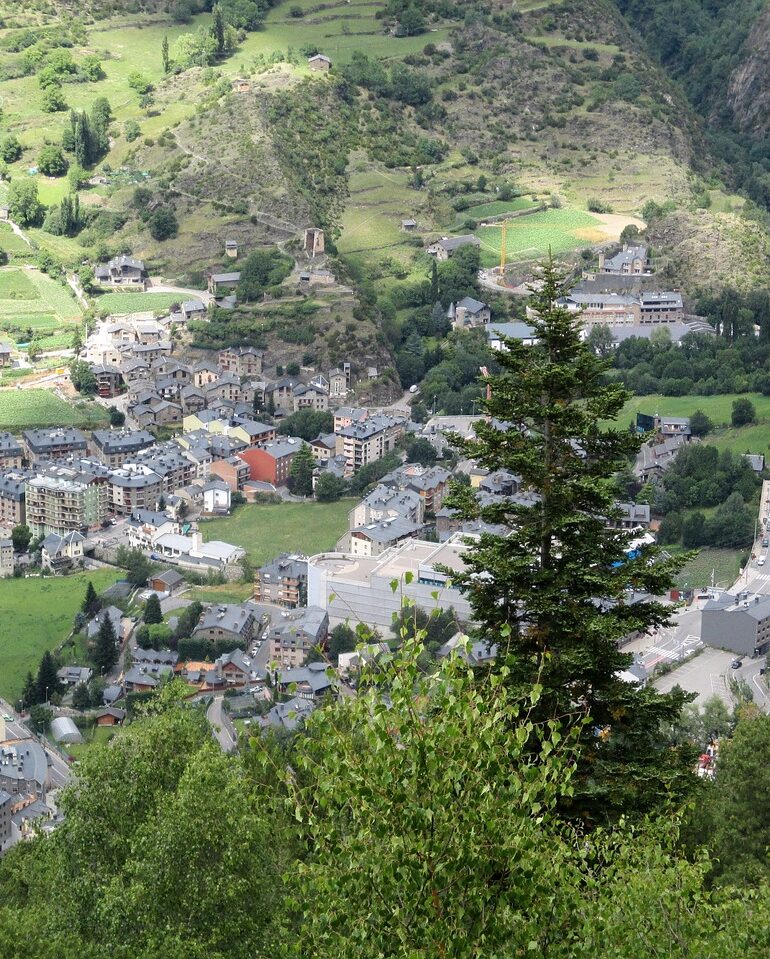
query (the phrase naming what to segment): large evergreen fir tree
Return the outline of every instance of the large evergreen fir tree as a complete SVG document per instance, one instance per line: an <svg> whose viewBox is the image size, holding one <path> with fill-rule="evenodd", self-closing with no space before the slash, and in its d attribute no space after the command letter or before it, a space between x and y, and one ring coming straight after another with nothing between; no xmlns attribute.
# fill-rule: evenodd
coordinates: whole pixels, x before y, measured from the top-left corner
<svg viewBox="0 0 770 959"><path fill-rule="evenodd" d="M56 664L51 653L47 650L43 653L38 670L35 685L36 703L46 702L54 694L59 691L59 683Z"/></svg>
<svg viewBox="0 0 770 959"><path fill-rule="evenodd" d="M641 436L610 426L631 394L607 378L608 363L598 358L581 339L581 320L558 305L565 281L551 260L542 269L540 289L531 296L538 345L526 346L510 339L496 358L501 371L488 377L487 418L476 425L476 439L456 442L462 453L490 471L504 469L520 477L520 490L530 498L481 506L473 489L457 487L449 501L462 517L508 528L508 534L484 533L468 552L466 572L453 580L468 594L481 637L500 648L496 666L525 693L533 684L543 685L536 718L575 722L589 718L582 731L582 756L573 799L564 806L567 816L592 824L659 806L665 795L680 797L692 782L690 751L669 749L658 732L661 724L675 721L687 697L680 690L665 695L627 683L619 675L632 661L617 646L626 636L667 622L669 609L649 597L665 594L681 561L663 558L654 546L629 553L629 533L608 527L617 496L613 476L641 446Z"/></svg>
<svg viewBox="0 0 770 959"><path fill-rule="evenodd" d="M117 640L113 624L109 616L105 614L102 619L96 641L93 657L94 662L104 673L114 666L118 659Z"/></svg>

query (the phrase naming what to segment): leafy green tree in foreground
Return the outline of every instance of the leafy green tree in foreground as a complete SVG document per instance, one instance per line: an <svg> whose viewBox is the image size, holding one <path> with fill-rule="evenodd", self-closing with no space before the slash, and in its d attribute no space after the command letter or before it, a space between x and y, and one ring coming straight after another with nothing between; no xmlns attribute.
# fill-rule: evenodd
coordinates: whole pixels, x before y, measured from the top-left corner
<svg viewBox="0 0 770 959"><path fill-rule="evenodd" d="M491 395L485 406L491 418L477 423L475 440L456 442L463 454L489 470L505 469L521 478L521 491L533 495L529 502L501 502L482 507L471 488L456 488L450 500L462 517L507 526L512 535L484 534L466 553L467 570L453 579L468 594L481 637L500 647L499 666L511 683L524 694L537 682L544 687L536 712L538 718L574 722L590 716L590 724L581 725L581 751L574 798L562 802L566 814L593 824L658 808L666 795L680 797L692 784L690 751L665 747L658 733L662 722L673 723L687 697L679 690L665 695L624 682L618 674L632 663L617 647L625 636L667 622L668 609L655 601L630 602L633 592L659 596L666 592L683 560L662 559L656 548L647 547L629 557L629 534L608 528L607 519L616 510L613 476L639 447L642 438L628 431L602 425L616 419L630 395L621 385L605 383L607 365L580 338L580 320L557 304L564 290L562 277L551 261L542 268L542 288L531 297L538 343L530 348L510 339L496 356L502 371L488 378Z"/></svg>

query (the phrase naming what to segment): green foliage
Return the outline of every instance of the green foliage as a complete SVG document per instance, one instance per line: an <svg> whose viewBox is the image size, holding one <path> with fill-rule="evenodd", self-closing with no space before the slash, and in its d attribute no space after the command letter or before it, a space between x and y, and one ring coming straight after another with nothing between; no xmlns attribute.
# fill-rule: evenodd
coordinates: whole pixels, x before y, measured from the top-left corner
<svg viewBox="0 0 770 959"><path fill-rule="evenodd" d="M690 418L690 426L691 434L696 437L701 438L705 436L712 431L714 425L712 421L702 410L697 409Z"/></svg>
<svg viewBox="0 0 770 959"><path fill-rule="evenodd" d="M30 544L32 537L32 533L29 527L25 524L17 524L12 529L11 536L14 552L25 552Z"/></svg>
<svg viewBox="0 0 770 959"><path fill-rule="evenodd" d="M348 484L346 480L329 472L323 472L318 478L316 482L315 493L316 499L320 502L336 502L348 492Z"/></svg>
<svg viewBox="0 0 770 959"><path fill-rule="evenodd" d="M96 615L101 608L101 602L91 580L89 580L87 586L86 592L81 606L81 610L86 616L90 618Z"/></svg>
<svg viewBox="0 0 770 959"><path fill-rule="evenodd" d="M118 641L112 621L108 615L103 615L92 653L92 659L97 668L104 672L108 671L118 662Z"/></svg>
<svg viewBox="0 0 770 959"><path fill-rule="evenodd" d="M132 71L128 77L128 84L131 89L140 96L151 92L154 88L151 81L137 71Z"/></svg>
<svg viewBox="0 0 770 959"><path fill-rule="evenodd" d="M48 703L52 697L60 691L61 685L57 676L57 665L51 653L47 650L42 655L35 681L34 702L39 703Z"/></svg>
<svg viewBox="0 0 770 959"><path fill-rule="evenodd" d="M155 240L162 241L175 237L177 235L178 225L175 213L172 207L168 206L160 206L151 215L148 220L148 227L151 235Z"/></svg>
<svg viewBox="0 0 770 959"><path fill-rule="evenodd" d="M73 359L70 365L70 380L77 391L86 396L92 396L96 394L97 388L97 383L95 375L91 369L89 364L83 360Z"/></svg>
<svg viewBox="0 0 770 959"><path fill-rule="evenodd" d="M62 91L58 86L48 86L43 91L41 102L42 111L48 113L64 112L67 108L67 103Z"/></svg>
<svg viewBox="0 0 770 959"><path fill-rule="evenodd" d="M10 185L8 193L8 201L10 218L21 226L34 226L40 222L44 209L38 198L37 182L33 180L14 179Z"/></svg>
<svg viewBox="0 0 770 959"><path fill-rule="evenodd" d="M320 434L327 434L333 431L333 413L326 411L317 411L309 409L303 409L291 414L280 421L277 430L280 434L299 437L308 442L314 439Z"/></svg>
<svg viewBox="0 0 770 959"><path fill-rule="evenodd" d="M117 551L117 565L122 567L127 570L127 579L133 585L141 587L145 586L152 568L150 562L141 550L137 549L129 549L124 546L120 546Z"/></svg>
<svg viewBox="0 0 770 959"><path fill-rule="evenodd" d="M288 482L289 489L294 494L300 496L312 496L313 488L312 483L315 464L311 449L307 443L303 443L299 450L294 456L291 463Z"/></svg>
<svg viewBox="0 0 770 959"><path fill-rule="evenodd" d="M243 262L240 269L241 276L238 286L238 298L245 302L258 301L268 287L279 285L290 273L294 262L275 248L269 250L256 250L250 253Z"/></svg>
<svg viewBox="0 0 770 959"><path fill-rule="evenodd" d="M14 135L7 135L0 142L0 158L7 163L12 163L17 161L22 156L22 148L18 138Z"/></svg>
<svg viewBox="0 0 770 959"><path fill-rule="evenodd" d="M157 594L153 592L147 600L145 606L143 616L145 624L150 625L161 623L163 620L163 613L162 615L160 600Z"/></svg>
<svg viewBox="0 0 770 959"><path fill-rule="evenodd" d="M743 426L756 421L756 409L749 399L742 398L734 401L732 409L731 420L732 425L736 427Z"/></svg>
<svg viewBox="0 0 770 959"><path fill-rule="evenodd" d="M664 748L657 733L661 721L674 721L686 698L680 691L662 696L652 689L639 690L618 678L631 659L617 648L623 637L668 621L668 608L652 600L627 605L627 590L662 596L683 560L664 559L656 548L642 548L634 558L627 557L629 534L605 526L617 496L612 476L641 445L641 436L599 425L614 420L629 396L620 386L605 383L606 366L581 339L580 322L556 303L563 290L563 278L550 261L541 269L542 289L530 299L538 343L531 348L511 339L497 357L502 372L490 376L491 397L483 404L490 418L476 424L477 439L457 443L461 453L491 471L505 469L521 478L520 491L534 495L532 503L504 501L484 507L470 488L454 489L449 502L463 518L508 527L507 535L485 534L467 550L465 570L451 578L468 595L480 638L499 645L499 666L521 692L535 684L544 688L537 716L571 716L574 723L590 715L590 726L582 727L575 802L563 804L566 815L591 823L650 810L652 793L686 794L691 786L690 755Z"/></svg>

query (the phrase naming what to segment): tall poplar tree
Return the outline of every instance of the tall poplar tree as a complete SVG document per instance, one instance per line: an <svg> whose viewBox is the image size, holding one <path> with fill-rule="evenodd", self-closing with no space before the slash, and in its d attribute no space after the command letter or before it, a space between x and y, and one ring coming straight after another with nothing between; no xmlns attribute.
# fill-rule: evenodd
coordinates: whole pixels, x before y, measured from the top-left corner
<svg viewBox="0 0 770 959"><path fill-rule="evenodd" d="M591 824L627 813L645 811L659 804L667 793L680 797L692 782L690 753L666 747L659 732L661 722L675 722L687 697L681 690L665 695L627 683L619 676L632 662L617 646L627 636L668 622L668 608L649 597L664 595L683 559L664 559L655 546L629 551L631 534L607 525L616 510L613 476L641 446L640 435L611 426L631 394L605 377L609 364L596 356L582 340L580 319L559 305L565 281L551 260L542 267L541 288L531 297L537 344L529 347L510 339L496 356L501 372L488 377L487 418L476 425L476 439L455 441L462 454L491 471L505 469L520 477L520 491L528 496L481 506L473 489L457 487L449 501L464 519L478 519L507 528L505 534L484 533L468 551L466 572L453 578L469 597L481 637L499 648L497 667L525 694L533 686L544 687L536 711L538 718L585 723L581 736L581 760L573 799L564 801L565 814Z"/></svg>

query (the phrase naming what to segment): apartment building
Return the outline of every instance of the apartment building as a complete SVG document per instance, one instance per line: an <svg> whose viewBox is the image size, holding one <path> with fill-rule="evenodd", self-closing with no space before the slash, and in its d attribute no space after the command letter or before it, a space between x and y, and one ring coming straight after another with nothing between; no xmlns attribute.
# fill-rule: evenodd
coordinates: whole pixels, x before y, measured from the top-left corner
<svg viewBox="0 0 770 959"><path fill-rule="evenodd" d="M87 440L85 434L78 429L57 427L52 429L31 429L23 432L22 437L27 459L31 463L36 463L42 459L59 459L74 455L85 455L87 450Z"/></svg>
<svg viewBox="0 0 770 959"><path fill-rule="evenodd" d="M7 469L19 468L22 466L23 452L22 446L14 436L8 432L0 432L0 468Z"/></svg>
<svg viewBox="0 0 770 959"><path fill-rule="evenodd" d="M125 465L115 470L111 475L109 485L110 507L115 514L126 516L140 510L154 511L160 498L164 491L162 478L147 466L133 463Z"/></svg>
<svg viewBox="0 0 770 959"><path fill-rule="evenodd" d="M237 455L248 464L250 473L249 479L269 482L275 486L285 485L288 481L292 460L304 442L298 437L282 437L274 441L266 443L260 446L243 450Z"/></svg>
<svg viewBox="0 0 770 959"><path fill-rule="evenodd" d="M34 475L32 472L24 470L12 470L0 473L0 527L12 528L13 526L26 523L26 481Z"/></svg>
<svg viewBox="0 0 770 959"><path fill-rule="evenodd" d="M232 347L218 352L218 366L221 371L232 373L239 377L261 375L263 366L263 352L251 347Z"/></svg>
<svg viewBox="0 0 770 959"><path fill-rule="evenodd" d="M272 621L269 636L271 660L284 668L302 665L313 648L324 645L328 636L329 617L325 609L318 606L309 606L286 611Z"/></svg>
<svg viewBox="0 0 770 959"><path fill-rule="evenodd" d="M282 554L275 560L259 569L256 576L254 597L255 601L274 604L290 608L296 608L304 602L307 580L307 559L298 555Z"/></svg>
<svg viewBox="0 0 770 959"><path fill-rule="evenodd" d="M99 526L104 518L102 484L67 478L59 475L39 475L28 479L25 485L26 521L34 536L46 536L51 533L63 534L71 531L84 532Z"/></svg>
<svg viewBox="0 0 770 959"><path fill-rule="evenodd" d="M104 464L111 467L120 466L130 457L151 446L156 442L152 434L145 430L136 431L128 429L120 429L118 430L95 430L92 435L92 443L94 455Z"/></svg>
<svg viewBox="0 0 770 959"><path fill-rule="evenodd" d="M404 418L382 415L373 415L362 421L336 430L336 455L343 455L348 463L349 474L355 473L362 467L381 458L389 452L395 449L397 443L405 434L406 422Z"/></svg>

